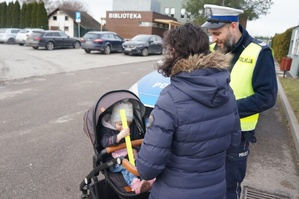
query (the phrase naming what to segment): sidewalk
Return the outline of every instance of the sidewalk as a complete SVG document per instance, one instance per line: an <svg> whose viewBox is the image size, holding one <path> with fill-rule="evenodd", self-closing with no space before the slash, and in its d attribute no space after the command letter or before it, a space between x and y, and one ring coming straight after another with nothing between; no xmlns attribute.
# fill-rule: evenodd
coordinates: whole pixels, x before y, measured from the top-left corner
<svg viewBox="0 0 299 199"><path fill-rule="evenodd" d="M282 105L284 109L286 116L288 120L288 124L294 141L295 147L298 155L299 157L299 125L298 121L290 104L285 93L281 84L279 80L279 78L277 78L278 86L278 94L282 102ZM276 72L278 77L283 77L284 72L279 70L281 69L280 68L279 63L276 62Z"/></svg>
<svg viewBox="0 0 299 199"><path fill-rule="evenodd" d="M298 122L290 105L278 78L278 86L279 92L276 105L271 109L260 114L259 122L256 131L257 143L251 145L251 150L248 162L247 174L243 183L243 199L299 199L299 161L298 157L299 153L298 147L299 141L299 133ZM279 71L279 64L276 63L277 76L283 76L283 71ZM285 117L281 116L285 113Z"/></svg>

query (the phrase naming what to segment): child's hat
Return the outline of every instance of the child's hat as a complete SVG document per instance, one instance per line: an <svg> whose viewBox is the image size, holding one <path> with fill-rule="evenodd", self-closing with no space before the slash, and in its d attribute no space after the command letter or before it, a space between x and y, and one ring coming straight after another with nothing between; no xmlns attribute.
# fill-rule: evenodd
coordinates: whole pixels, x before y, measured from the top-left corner
<svg viewBox="0 0 299 199"><path fill-rule="evenodd" d="M111 123L114 124L114 123L122 121L121 119L120 110L124 109L125 110L126 118L128 122L132 122L133 118L133 107L132 103L128 101L123 100L118 102L113 106L113 107L111 115Z"/></svg>
<svg viewBox="0 0 299 199"><path fill-rule="evenodd" d="M204 7L206 16L207 16L206 22L202 25L202 27L212 29L216 29L221 27L226 24L239 21L239 15L243 13L245 11L238 9L222 6L207 4L205 4Z"/></svg>

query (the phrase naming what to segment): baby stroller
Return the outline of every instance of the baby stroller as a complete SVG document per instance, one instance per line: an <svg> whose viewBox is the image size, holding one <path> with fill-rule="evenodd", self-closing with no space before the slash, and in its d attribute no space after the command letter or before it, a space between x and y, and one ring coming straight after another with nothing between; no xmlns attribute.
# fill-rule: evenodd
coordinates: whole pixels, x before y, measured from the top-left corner
<svg viewBox="0 0 299 199"><path fill-rule="evenodd" d="M84 131L89 138L93 146L95 154L93 156L93 169L80 184L80 190L82 193L81 198L87 199L138 199L144 199L148 198L150 192L144 192L139 194L135 194L126 183L121 173L113 173L109 171L108 167L117 164L121 164L129 171L137 176L139 175L135 167L125 158L115 158L106 162L103 161L104 157L119 149L126 148L125 143L119 144L118 146L103 148L100 143L100 138L101 118L107 113L111 113L112 105L121 100L128 99L133 105L133 110L134 118L130 128L138 128L135 132L139 132L140 139L132 140L131 145L134 146L140 146L145 132L145 121L144 116L145 112L145 108L138 97L130 91L126 90L116 90L105 93L96 103L96 104L87 111L84 116ZM100 179L103 175L105 179Z"/></svg>

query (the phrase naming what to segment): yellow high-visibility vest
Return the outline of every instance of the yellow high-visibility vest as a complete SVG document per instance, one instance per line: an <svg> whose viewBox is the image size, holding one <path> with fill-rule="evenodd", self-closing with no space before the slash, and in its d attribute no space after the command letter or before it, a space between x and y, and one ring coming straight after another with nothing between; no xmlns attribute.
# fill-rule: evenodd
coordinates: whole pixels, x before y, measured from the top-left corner
<svg viewBox="0 0 299 199"><path fill-rule="evenodd" d="M262 48L261 46L255 43L250 43L243 51L232 69L231 74L231 80L230 85L233 90L236 100L240 99L245 98L254 94L254 91L252 87L252 78L254 69L259 55ZM242 131L249 131L254 130L258 121L259 114L258 113L244 118L241 118L241 127ZM215 44L211 44L210 47L211 51L214 51L214 48Z"/></svg>

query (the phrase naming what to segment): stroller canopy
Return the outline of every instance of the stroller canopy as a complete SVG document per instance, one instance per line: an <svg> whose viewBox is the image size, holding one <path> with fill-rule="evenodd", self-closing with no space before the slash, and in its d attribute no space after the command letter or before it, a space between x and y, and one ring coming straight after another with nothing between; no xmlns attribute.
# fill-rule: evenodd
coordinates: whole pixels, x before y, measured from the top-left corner
<svg viewBox="0 0 299 199"><path fill-rule="evenodd" d="M90 139L92 143L95 148L100 147L98 146L97 135L97 128L98 122L102 122L101 121L102 116L108 112L111 112L112 105L119 101L123 100L127 99L126 100L130 101L133 105L134 120L136 123L140 131L144 131L144 123L142 119L145 113L145 108L138 97L133 93L131 91L125 90L116 90L105 93L99 100L98 100L94 106L93 106L85 113L84 118L84 131L86 134Z"/></svg>

